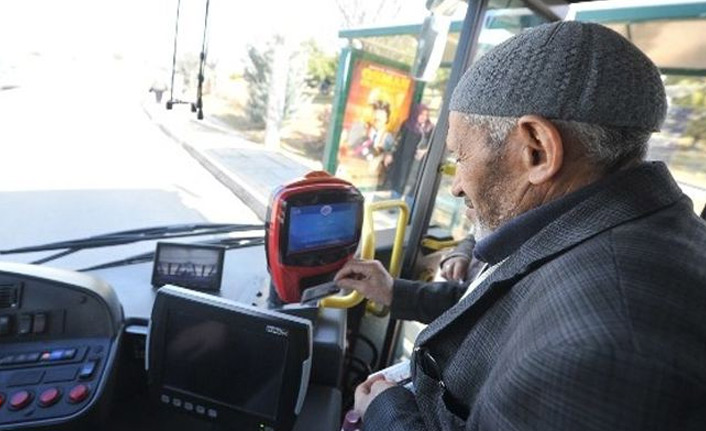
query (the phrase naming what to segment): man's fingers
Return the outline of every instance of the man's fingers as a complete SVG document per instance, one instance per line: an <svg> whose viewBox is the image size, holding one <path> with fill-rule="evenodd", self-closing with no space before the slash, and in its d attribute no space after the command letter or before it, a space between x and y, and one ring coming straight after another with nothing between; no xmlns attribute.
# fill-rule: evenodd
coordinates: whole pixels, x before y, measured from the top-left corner
<svg viewBox="0 0 706 431"><path fill-rule="evenodd" d="M372 261L352 260L342 267L334 277L334 281L346 278L353 278L358 279L368 277L370 276L371 270L370 266Z"/></svg>
<svg viewBox="0 0 706 431"><path fill-rule="evenodd" d="M354 290L361 292L365 292L367 285L364 281L360 281L352 278L343 278L338 280L335 280L336 286L340 288Z"/></svg>
<svg viewBox="0 0 706 431"><path fill-rule="evenodd" d="M374 382L373 383L370 388L370 393L376 395L389 388L397 385L393 382L392 382L385 380L378 380Z"/></svg>
<svg viewBox="0 0 706 431"><path fill-rule="evenodd" d="M381 380L385 380L385 377L381 374L379 374L374 376L370 377L356 388L356 392L359 392L363 394L369 394L374 383L375 383Z"/></svg>
<svg viewBox="0 0 706 431"><path fill-rule="evenodd" d="M451 275L449 271L451 266L447 265L442 266L441 275L444 279L449 280L451 276Z"/></svg>
<svg viewBox="0 0 706 431"><path fill-rule="evenodd" d="M461 280L466 277L464 277L466 273L467 265L465 265L465 262L457 262L453 265L452 270L452 276L454 280Z"/></svg>

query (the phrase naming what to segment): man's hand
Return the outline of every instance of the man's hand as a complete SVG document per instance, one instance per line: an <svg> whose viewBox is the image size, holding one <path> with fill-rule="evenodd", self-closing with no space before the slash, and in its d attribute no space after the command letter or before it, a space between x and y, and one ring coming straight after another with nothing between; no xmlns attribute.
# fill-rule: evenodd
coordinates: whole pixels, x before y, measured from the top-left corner
<svg viewBox="0 0 706 431"><path fill-rule="evenodd" d="M357 387L355 393L355 397L354 410L358 411L363 416L368 407L375 397L387 389L388 389L397 385L393 382L387 381L383 375L377 375L368 379Z"/></svg>
<svg viewBox="0 0 706 431"><path fill-rule="evenodd" d="M444 263L441 270L441 275L447 280L451 281L453 280L462 282L465 278L469 267L470 261L467 257L460 256L456 256L448 259Z"/></svg>
<svg viewBox="0 0 706 431"><path fill-rule="evenodd" d="M394 280L379 261L369 260L352 259L337 273L334 279L338 287L357 291L367 298L381 305L390 306L392 299L392 289Z"/></svg>

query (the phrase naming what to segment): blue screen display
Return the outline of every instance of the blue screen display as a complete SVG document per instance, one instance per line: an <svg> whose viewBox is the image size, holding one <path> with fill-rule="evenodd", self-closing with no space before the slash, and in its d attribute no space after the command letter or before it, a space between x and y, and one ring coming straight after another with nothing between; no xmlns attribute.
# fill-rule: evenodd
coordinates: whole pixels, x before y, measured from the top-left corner
<svg viewBox="0 0 706 431"><path fill-rule="evenodd" d="M295 253L341 245L345 245L354 242L356 233L356 225L359 203L334 203L328 204L293 207L290 211L290 218L288 242L288 253Z"/></svg>

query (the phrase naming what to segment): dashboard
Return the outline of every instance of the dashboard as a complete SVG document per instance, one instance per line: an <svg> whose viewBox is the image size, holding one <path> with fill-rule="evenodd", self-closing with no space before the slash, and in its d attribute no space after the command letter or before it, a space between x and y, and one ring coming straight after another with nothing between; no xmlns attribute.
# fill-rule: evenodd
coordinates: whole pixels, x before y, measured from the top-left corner
<svg viewBox="0 0 706 431"><path fill-rule="evenodd" d="M78 429L99 427L110 430L138 429L181 429L186 423L190 429L216 429L212 423L162 408L150 399L145 368L146 337L157 290L151 286L152 262L98 270L87 274L36 266L0 263L0 429ZM346 325L346 310L319 310L313 325L313 361L308 391L293 430L332 431L340 428L341 392ZM263 246L255 246L226 251L224 261L222 286L217 296L257 308L267 308L270 289Z"/></svg>

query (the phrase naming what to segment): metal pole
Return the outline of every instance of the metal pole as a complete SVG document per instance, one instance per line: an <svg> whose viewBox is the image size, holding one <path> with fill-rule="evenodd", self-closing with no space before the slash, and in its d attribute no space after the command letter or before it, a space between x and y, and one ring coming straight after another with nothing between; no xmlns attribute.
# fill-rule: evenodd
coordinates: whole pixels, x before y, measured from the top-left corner
<svg viewBox="0 0 706 431"><path fill-rule="evenodd" d="M448 126L448 106L450 97L460 78L472 61L476 51L478 36L481 30L488 0L469 0L465 18L449 79L445 90L443 103L438 121L433 133L432 140L422 174L419 186L415 195L415 204L411 219L411 226L408 246L406 250L402 272L402 277L411 277L419 245L423 236L426 232L431 217L431 213L436 197L438 187L441 177L440 168L443 162L446 147L445 143Z"/></svg>
<svg viewBox="0 0 706 431"><path fill-rule="evenodd" d="M169 101L167 101L167 109L171 109L174 98L173 94L174 90L175 71L175 67L177 50L177 45L179 28L180 6L181 0L177 0L177 8L175 26L175 32L173 48L172 71L171 75L170 96Z"/></svg>
<svg viewBox="0 0 706 431"><path fill-rule="evenodd" d="M202 42L202 49L200 55L200 61L198 78L197 89L197 95L196 106L198 110L197 117L199 120L203 119L203 108L202 95L203 93L202 88L204 80L204 74L206 55L206 48L207 30L209 11L210 0L206 0L203 35Z"/></svg>
<svg viewBox="0 0 706 431"><path fill-rule="evenodd" d="M402 278L412 278L417 253L423 236L426 232L431 216L431 210L434 204L441 177L440 169L446 149L446 137L448 126L448 107L450 95L475 55L478 37L482 27L488 0L469 0L465 18L449 79L447 83L439 119L433 133L431 145L424 165L420 185L415 192L415 203L411 219L411 228L402 268ZM391 319L388 324L381 354L381 367L389 366L394 359L395 347L399 339L401 328L401 322Z"/></svg>

